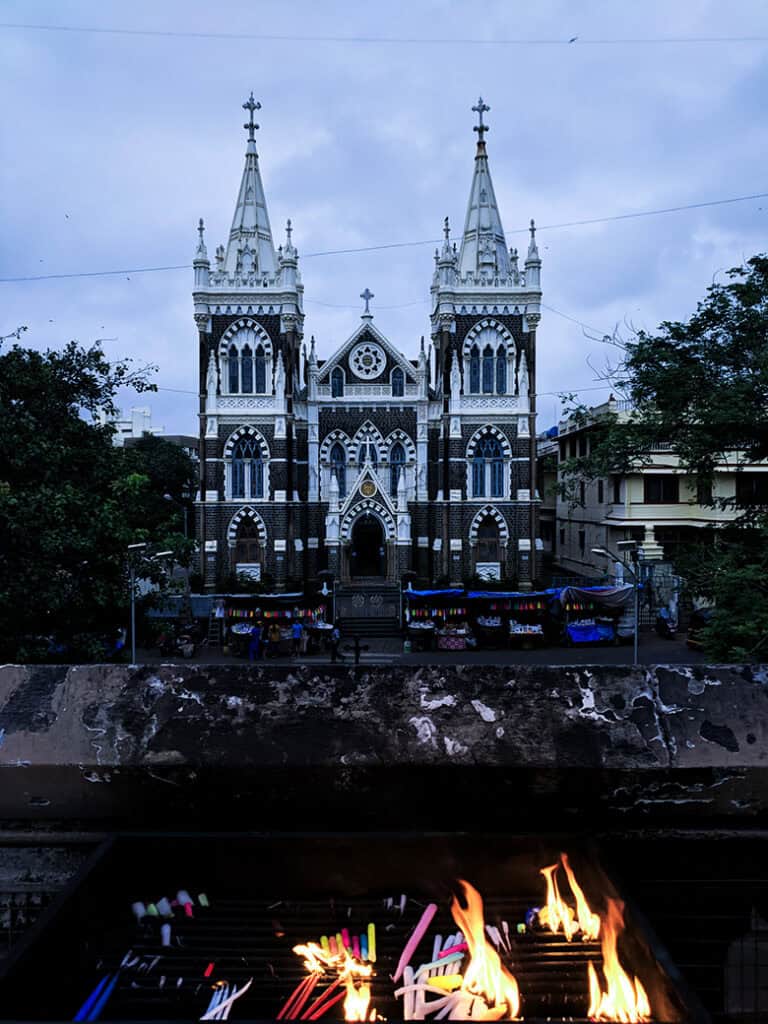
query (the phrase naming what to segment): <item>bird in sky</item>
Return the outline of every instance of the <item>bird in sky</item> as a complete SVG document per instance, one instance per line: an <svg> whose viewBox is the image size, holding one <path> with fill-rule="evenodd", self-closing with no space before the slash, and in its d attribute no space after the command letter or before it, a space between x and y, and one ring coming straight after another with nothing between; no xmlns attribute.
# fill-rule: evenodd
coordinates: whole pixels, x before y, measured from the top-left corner
<svg viewBox="0 0 768 1024"><path fill-rule="evenodd" d="M578 36L575 36L569 39L569 43L573 43L578 40Z"/></svg>

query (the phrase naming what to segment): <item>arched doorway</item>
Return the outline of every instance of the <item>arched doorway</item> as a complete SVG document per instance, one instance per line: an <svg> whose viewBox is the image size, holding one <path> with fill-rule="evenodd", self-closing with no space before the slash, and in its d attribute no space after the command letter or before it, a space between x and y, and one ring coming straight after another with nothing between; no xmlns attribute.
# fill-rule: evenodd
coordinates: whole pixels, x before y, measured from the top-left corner
<svg viewBox="0 0 768 1024"><path fill-rule="evenodd" d="M383 526L379 518L370 513L365 513L355 520L351 534L350 555L350 574L352 578L371 577L386 577L386 544Z"/></svg>

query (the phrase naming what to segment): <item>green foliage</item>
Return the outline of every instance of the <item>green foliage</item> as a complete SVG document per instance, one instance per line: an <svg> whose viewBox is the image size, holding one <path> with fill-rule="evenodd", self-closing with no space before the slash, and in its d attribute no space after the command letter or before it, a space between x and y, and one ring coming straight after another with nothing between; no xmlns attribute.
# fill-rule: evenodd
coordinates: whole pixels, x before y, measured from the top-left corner
<svg viewBox="0 0 768 1024"><path fill-rule="evenodd" d="M768 459L768 256L762 254L727 272L725 283L713 283L687 322L663 322L655 336L642 331L624 346L624 357L615 379L616 388L631 398L636 410L629 423L619 423L615 416L602 417L596 426L589 456L568 460L562 465L561 494L573 496L578 479L594 479L648 464L648 453L654 441L669 441L682 466L703 490L711 486L716 466L740 453L741 470ZM768 508L756 504L740 507L734 499L714 499L709 504L738 511L734 525L704 533L701 542L683 556L678 565L692 594L706 596L716 604L716 612L704 635L707 654L714 659L752 659L768 655L768 592L763 581L768 579ZM584 407L573 407L585 423L589 417Z"/></svg>
<svg viewBox="0 0 768 1024"><path fill-rule="evenodd" d="M71 341L62 351L38 352L15 345L0 356L0 653L5 660L104 660L104 637L111 638L128 621L127 544L147 540L149 550L171 549L185 556L191 548L179 525L179 509L162 498L168 487L159 483L166 466L184 454L163 441L164 449L130 451L112 446L112 428L99 422L116 414L115 397L119 388L131 387L138 391L155 390L149 379L150 368L134 372L127 360L111 365L98 345L86 349Z"/></svg>

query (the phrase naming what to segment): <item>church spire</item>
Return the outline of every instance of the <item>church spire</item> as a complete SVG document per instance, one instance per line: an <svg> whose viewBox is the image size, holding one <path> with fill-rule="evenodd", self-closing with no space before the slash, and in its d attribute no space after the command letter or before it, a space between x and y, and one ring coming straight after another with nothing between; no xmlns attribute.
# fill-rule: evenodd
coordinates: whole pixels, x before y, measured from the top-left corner
<svg viewBox="0 0 768 1024"><path fill-rule="evenodd" d="M483 114L491 108L480 98L472 110L478 114L478 124L473 128L478 134L474 171L459 258L459 272L462 277L467 274L506 277L509 271L509 260L505 238L491 178L484 135L490 128L483 120Z"/></svg>
<svg viewBox="0 0 768 1024"><path fill-rule="evenodd" d="M228 274L249 275L253 273L273 278L277 269L277 263L259 166L254 133L260 126L254 122L254 112L262 107L251 94L249 98L242 106L249 113L249 120L243 126L248 133L244 168L224 261L224 268Z"/></svg>

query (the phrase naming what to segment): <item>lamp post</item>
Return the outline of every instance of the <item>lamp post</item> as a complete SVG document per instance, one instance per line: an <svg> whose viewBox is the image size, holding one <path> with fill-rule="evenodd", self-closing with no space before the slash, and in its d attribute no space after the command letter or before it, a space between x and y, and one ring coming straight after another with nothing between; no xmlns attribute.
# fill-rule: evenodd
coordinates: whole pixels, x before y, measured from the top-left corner
<svg viewBox="0 0 768 1024"><path fill-rule="evenodd" d="M604 546L591 549L593 554L599 555L613 561L622 562L627 570L631 573L633 581L634 597L634 627L633 650L633 665L638 665L639 617L639 582L637 565L639 560L636 541L620 541L617 546L630 552L633 565L632 569L624 563L620 556Z"/></svg>
<svg viewBox="0 0 768 1024"><path fill-rule="evenodd" d="M131 664L136 665L136 639L135 616L135 562L131 554L141 552L148 546L146 542L128 545L127 550L129 554L130 588L131 624ZM150 557L153 558L160 558L173 555L173 551L161 551Z"/></svg>

